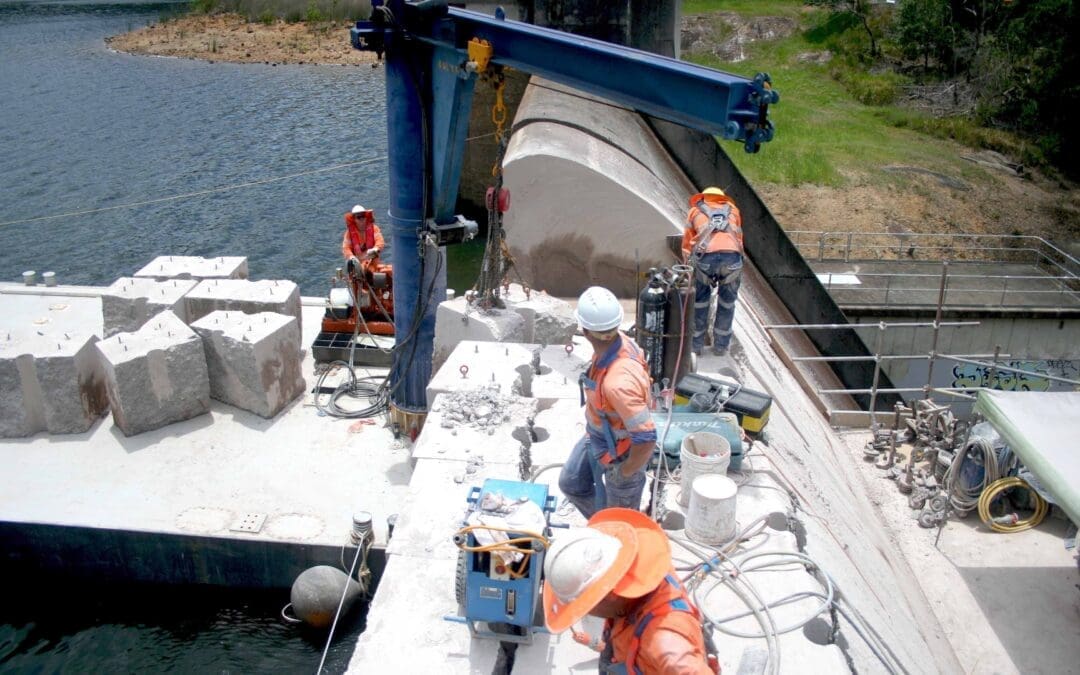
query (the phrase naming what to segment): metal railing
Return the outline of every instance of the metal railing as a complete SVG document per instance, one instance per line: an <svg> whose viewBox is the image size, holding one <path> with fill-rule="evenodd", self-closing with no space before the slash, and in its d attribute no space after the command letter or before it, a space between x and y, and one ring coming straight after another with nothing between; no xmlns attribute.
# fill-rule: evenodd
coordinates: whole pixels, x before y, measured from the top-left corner
<svg viewBox="0 0 1080 675"><path fill-rule="evenodd" d="M826 261L876 260L967 261L972 262L1029 264L1041 269L1052 269L1051 274L1075 278L1080 277L1080 261L1050 242L1040 237L1028 235L1008 235L834 232L796 230L785 232L807 260Z"/></svg>

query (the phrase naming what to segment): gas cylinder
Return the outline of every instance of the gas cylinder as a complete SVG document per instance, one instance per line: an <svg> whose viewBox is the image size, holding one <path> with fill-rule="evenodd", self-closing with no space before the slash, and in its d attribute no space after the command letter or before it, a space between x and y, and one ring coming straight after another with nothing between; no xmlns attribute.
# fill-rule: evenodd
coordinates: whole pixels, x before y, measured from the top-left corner
<svg viewBox="0 0 1080 675"><path fill-rule="evenodd" d="M642 291L638 299L637 333L637 342L644 352L645 358L648 364L650 378L659 382L664 361L664 339L663 335L668 307L668 292L662 279L654 268L649 271L649 283Z"/></svg>
<svg viewBox="0 0 1080 675"><path fill-rule="evenodd" d="M690 370L694 316L693 288L690 269L676 264L670 271L671 280L667 289L668 309L664 333L662 377L667 378L673 387ZM685 321L683 315L685 309Z"/></svg>

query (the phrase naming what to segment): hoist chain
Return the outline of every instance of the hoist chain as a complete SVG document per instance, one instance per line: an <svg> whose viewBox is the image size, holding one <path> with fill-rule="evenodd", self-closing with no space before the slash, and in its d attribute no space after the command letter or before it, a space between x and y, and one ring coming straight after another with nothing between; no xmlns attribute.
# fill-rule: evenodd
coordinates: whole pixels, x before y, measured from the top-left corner
<svg viewBox="0 0 1080 675"><path fill-rule="evenodd" d="M508 141L505 129L505 125L508 114L504 99L505 77L502 71L497 71L491 78L495 91L495 102L491 111L491 118L495 128L494 134L497 142L497 152L492 171L494 179L493 192L487 196L488 224L488 236L475 295L476 301L481 308L486 309L505 306L499 298L499 286L508 270L507 265L512 264L506 256L505 233L502 226L502 214L499 204L503 181L502 165Z"/></svg>

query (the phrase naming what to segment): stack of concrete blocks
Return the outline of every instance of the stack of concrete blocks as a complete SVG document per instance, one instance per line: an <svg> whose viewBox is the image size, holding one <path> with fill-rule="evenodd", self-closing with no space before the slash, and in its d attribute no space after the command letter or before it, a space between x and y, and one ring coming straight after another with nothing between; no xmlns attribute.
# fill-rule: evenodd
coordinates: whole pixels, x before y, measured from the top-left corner
<svg viewBox="0 0 1080 675"><path fill-rule="evenodd" d="M210 411L210 386L202 339L171 311L163 311L135 332L117 334L96 344L104 371L106 388L114 422L126 436L131 436L195 417Z"/></svg>
<svg viewBox="0 0 1080 675"><path fill-rule="evenodd" d="M159 281L174 279L192 279L196 280L213 279L248 279L247 257L228 257L206 258L191 256L159 256L135 273L135 277L153 279Z"/></svg>
<svg viewBox="0 0 1080 675"><path fill-rule="evenodd" d="M267 418L272 418L306 389L301 370L301 334L299 325L294 317L268 312L250 314L234 311L214 311L190 325L202 339L210 378L210 394L212 398Z"/></svg>
<svg viewBox="0 0 1080 675"><path fill-rule="evenodd" d="M177 279L161 281L143 277L124 277L115 281L102 295L102 306L104 337L110 337L118 333L137 331L151 318L163 311L171 311L187 323L187 311L184 296L196 286L199 281L187 279Z"/></svg>
<svg viewBox="0 0 1080 675"><path fill-rule="evenodd" d="M300 293L297 285L293 281L279 280L267 280L253 281L233 279L215 279L201 281L186 297L188 320L193 323L215 311L241 312L251 314L266 312L281 314L295 318L298 326L302 330Z"/></svg>
<svg viewBox="0 0 1080 675"><path fill-rule="evenodd" d="M534 290L526 294L521 285L511 284L508 292L502 294L506 309L481 310L462 297L440 303L436 315L435 342L433 356L433 370L438 370L461 341L468 340L487 342L566 344L577 332L577 324L572 307L564 301Z"/></svg>
<svg viewBox="0 0 1080 675"><path fill-rule="evenodd" d="M43 431L56 434L79 433L88 430L105 411L107 404L104 382L94 346L98 338L91 334L58 333L42 334L36 331L0 335L0 438L23 437Z"/></svg>

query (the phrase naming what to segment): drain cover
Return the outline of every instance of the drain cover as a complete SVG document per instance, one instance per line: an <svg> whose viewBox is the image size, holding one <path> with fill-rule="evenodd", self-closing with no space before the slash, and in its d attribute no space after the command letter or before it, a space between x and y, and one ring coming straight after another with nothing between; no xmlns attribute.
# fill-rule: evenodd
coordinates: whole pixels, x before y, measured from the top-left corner
<svg viewBox="0 0 1080 675"><path fill-rule="evenodd" d="M246 513L236 522L230 527L230 531L256 533L260 532L267 516L265 513Z"/></svg>

